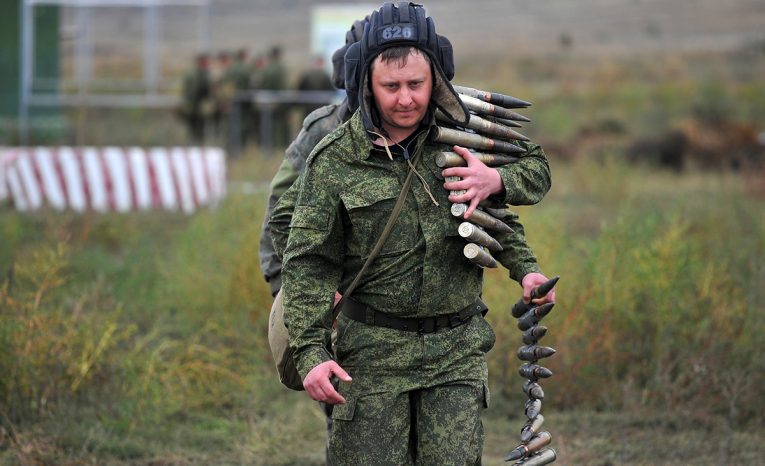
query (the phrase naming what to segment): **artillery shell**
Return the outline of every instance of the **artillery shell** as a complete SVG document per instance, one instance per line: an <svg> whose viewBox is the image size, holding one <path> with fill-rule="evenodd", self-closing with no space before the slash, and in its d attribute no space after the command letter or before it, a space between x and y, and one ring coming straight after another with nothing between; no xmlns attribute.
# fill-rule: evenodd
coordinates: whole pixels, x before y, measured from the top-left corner
<svg viewBox="0 0 765 466"><path fill-rule="evenodd" d="M497 261L482 247L474 243L467 243L463 249L463 255L477 265L488 268L497 268Z"/></svg>
<svg viewBox="0 0 765 466"><path fill-rule="evenodd" d="M474 114L470 114L467 124L459 124L458 126L468 128L490 137L511 141L516 140L530 141L527 137L517 132L510 127L487 119ZM457 124L440 110L436 110L436 120L450 124Z"/></svg>
<svg viewBox="0 0 765 466"><path fill-rule="evenodd" d="M541 400L544 399L544 392L541 386L536 382L529 380L527 380L522 387L523 392L531 399L537 399Z"/></svg>
<svg viewBox="0 0 765 466"><path fill-rule="evenodd" d="M458 145L469 148L493 151L509 154L526 152L526 149L507 141L485 137L475 133L470 133L456 129L437 126L434 133L434 141L451 145Z"/></svg>
<svg viewBox="0 0 765 466"><path fill-rule="evenodd" d="M509 226L500 220L477 208L469 218L470 221L487 229L503 233L512 233L513 231ZM468 208L467 204L461 203L452 204L450 209L453 216L464 218L464 215Z"/></svg>
<svg viewBox="0 0 765 466"><path fill-rule="evenodd" d="M519 369L519 374L523 377L533 381L536 381L541 378L550 378L553 374L549 369L539 365L526 363L522 365Z"/></svg>
<svg viewBox="0 0 765 466"><path fill-rule="evenodd" d="M518 320L518 324L517 325L520 330L524 331L541 321L552 309L556 303L546 303L542 305L534 307L521 316Z"/></svg>
<svg viewBox="0 0 765 466"><path fill-rule="evenodd" d="M517 352L517 357L524 361L533 361L551 356L557 352L553 348L544 346L532 345L527 345L519 348Z"/></svg>
<svg viewBox="0 0 765 466"><path fill-rule="evenodd" d="M458 230L459 234L468 241L478 244L487 248L492 252L498 252L504 250L500 243L479 227L469 222L463 222L459 225Z"/></svg>
<svg viewBox="0 0 765 466"><path fill-rule="evenodd" d="M541 413L534 418L527 421L524 425L521 430L521 442L525 444L539 431L544 422L544 417Z"/></svg>
<svg viewBox="0 0 765 466"><path fill-rule="evenodd" d="M507 108L525 108L531 106L531 103L512 96L493 92L490 92L465 86L453 85L454 88L457 93L470 96L494 104Z"/></svg>
<svg viewBox="0 0 765 466"><path fill-rule="evenodd" d="M522 125L516 121L492 116L486 116L484 117L490 120L509 127L520 128L522 127Z"/></svg>
<svg viewBox="0 0 765 466"><path fill-rule="evenodd" d="M523 332L522 336L522 340L525 344L529 345L537 343L539 339L546 335L548 328L545 326L535 325Z"/></svg>
<svg viewBox="0 0 765 466"><path fill-rule="evenodd" d="M508 109L488 103L474 97L463 95L458 95L468 109L473 111L481 115L490 115L511 120L528 122L532 121L526 117Z"/></svg>
<svg viewBox="0 0 765 466"><path fill-rule="evenodd" d="M525 414L528 419L534 419L540 414L542 406L542 401L539 399L530 399L526 401L524 411Z"/></svg>
<svg viewBox="0 0 765 466"><path fill-rule="evenodd" d="M509 127L489 120L476 115L471 115L466 127L488 136L510 141L515 140L529 141L529 138Z"/></svg>
<svg viewBox="0 0 765 466"><path fill-rule="evenodd" d="M494 217L500 219L504 219L509 216L516 215L507 208L494 208L484 207L485 211Z"/></svg>
<svg viewBox="0 0 765 466"><path fill-rule="evenodd" d="M538 451L550 443L552 439L550 433L543 430L536 435L526 444L519 445L506 456L505 461L512 461L522 459Z"/></svg>
<svg viewBox="0 0 765 466"><path fill-rule="evenodd" d="M525 303L522 298L515 303L511 309L511 313L513 317L518 318L522 316L531 309L533 305L529 303Z"/></svg>
<svg viewBox="0 0 765 466"><path fill-rule="evenodd" d="M543 297L549 293L554 287L558 281L560 277L556 276L544 283L533 289L531 293L531 299L538 299Z"/></svg>
<svg viewBox="0 0 765 466"><path fill-rule="evenodd" d="M494 167L516 162L520 159L517 157L501 154L486 153L480 152L472 152L473 156L486 165ZM455 152L448 151L444 151L436 154L435 162L438 167L443 168L467 166L467 163L463 157Z"/></svg>
<svg viewBox="0 0 765 466"><path fill-rule="evenodd" d="M555 450L551 448L542 450L537 454L528 457L520 463L517 463L518 466L541 466L549 464L555 461L557 457Z"/></svg>

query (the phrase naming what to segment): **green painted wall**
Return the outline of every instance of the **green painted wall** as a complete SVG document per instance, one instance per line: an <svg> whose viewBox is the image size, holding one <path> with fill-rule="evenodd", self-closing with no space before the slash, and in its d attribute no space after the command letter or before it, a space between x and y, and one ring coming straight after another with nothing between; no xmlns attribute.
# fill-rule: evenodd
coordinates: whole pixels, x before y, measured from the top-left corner
<svg viewBox="0 0 765 466"><path fill-rule="evenodd" d="M21 53L21 10L22 0L0 0L0 144L16 143L17 118L19 113ZM59 32L59 20L60 10L59 6L37 6L33 9L35 28L34 70L36 78L44 78L44 85L36 85L35 91L56 92L60 75ZM51 134L51 127L62 127L60 108L30 108L30 128L33 139L48 139Z"/></svg>
<svg viewBox="0 0 765 466"><path fill-rule="evenodd" d="M19 95L20 39L20 0L14 1L0 1L0 117L11 117L17 115L18 111Z"/></svg>

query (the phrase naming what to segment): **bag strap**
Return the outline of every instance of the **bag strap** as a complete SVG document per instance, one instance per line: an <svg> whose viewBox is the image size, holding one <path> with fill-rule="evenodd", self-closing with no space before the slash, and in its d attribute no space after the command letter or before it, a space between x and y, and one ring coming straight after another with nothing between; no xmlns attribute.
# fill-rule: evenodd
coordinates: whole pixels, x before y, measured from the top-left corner
<svg viewBox="0 0 765 466"><path fill-rule="evenodd" d="M414 168L419 159L419 152L412 160L412 164L405 180L404 184L388 220L376 244L360 270L352 282L346 290L341 299L333 310L333 319L337 317L345 301L346 297L349 297L358 284L362 276L365 272L372 261L376 258L385 242L388 238L397 219L402 209L410 187L411 186L414 173Z"/></svg>

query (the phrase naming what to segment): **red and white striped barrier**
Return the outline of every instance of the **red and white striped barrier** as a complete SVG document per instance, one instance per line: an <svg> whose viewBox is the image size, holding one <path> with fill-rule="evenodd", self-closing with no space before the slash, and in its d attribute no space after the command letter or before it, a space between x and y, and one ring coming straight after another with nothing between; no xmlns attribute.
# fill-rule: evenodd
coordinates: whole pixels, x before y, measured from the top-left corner
<svg viewBox="0 0 765 466"><path fill-rule="evenodd" d="M152 209L179 210L190 213L203 206L213 206L226 195L226 176L225 155L221 149L192 147L157 148L89 147L13 147L0 149L0 200L5 196L12 198L17 210L28 211L47 206L57 210L72 209L76 211L123 212Z"/></svg>

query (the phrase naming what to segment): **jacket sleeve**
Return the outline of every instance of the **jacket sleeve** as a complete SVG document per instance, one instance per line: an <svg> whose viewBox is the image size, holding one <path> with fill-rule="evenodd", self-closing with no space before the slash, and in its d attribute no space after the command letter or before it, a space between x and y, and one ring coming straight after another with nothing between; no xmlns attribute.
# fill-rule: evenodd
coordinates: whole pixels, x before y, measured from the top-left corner
<svg viewBox="0 0 765 466"><path fill-rule="evenodd" d="M270 285L272 296L276 294L281 286L281 274L282 264L280 256L275 248L274 239L269 224L275 208L278 202L293 184L298 177L298 171L286 156L272 181L271 185L262 227L259 246L259 258L261 269L265 279Z"/></svg>
<svg viewBox="0 0 765 466"><path fill-rule="evenodd" d="M271 213L268 222L268 230L272 241L273 251L276 259L279 263L281 273L281 264L287 244L290 226L301 184L300 177L292 185L278 200Z"/></svg>
<svg viewBox="0 0 765 466"><path fill-rule="evenodd" d="M501 252L497 253L496 258L502 265L508 269L510 278L520 283L525 275L532 272L541 272L536 257L527 242L523 225L519 222L517 214L508 211L508 216L502 220L514 231L510 233L498 234L496 238L504 248Z"/></svg>
<svg viewBox="0 0 765 466"><path fill-rule="evenodd" d="M327 105L314 111L305 118L300 132L294 141L290 144L285 153L284 159L277 172L272 180L261 232L259 248L259 260L264 278L270 285L272 295L276 294L281 286L281 279L282 263L281 256L276 249L269 225L270 218L277 203L295 182L304 169L307 158L317 143L339 124L338 105Z"/></svg>
<svg viewBox="0 0 765 466"><path fill-rule="evenodd" d="M497 167L505 187L504 200L491 198L494 202L498 200L500 204L521 205L532 205L541 201L549 190L551 186L551 173L547 158L541 146L528 142L518 141L519 145L527 150L517 162Z"/></svg>
<svg viewBox="0 0 765 466"><path fill-rule="evenodd" d="M289 227L289 234L284 255L283 281L285 320L288 329L290 346L294 347L296 364L302 378L315 366L331 358L326 349L330 344L334 295L340 284L344 259L344 235L339 194L322 169L320 160L315 163L310 162L302 178L299 192Z"/></svg>

